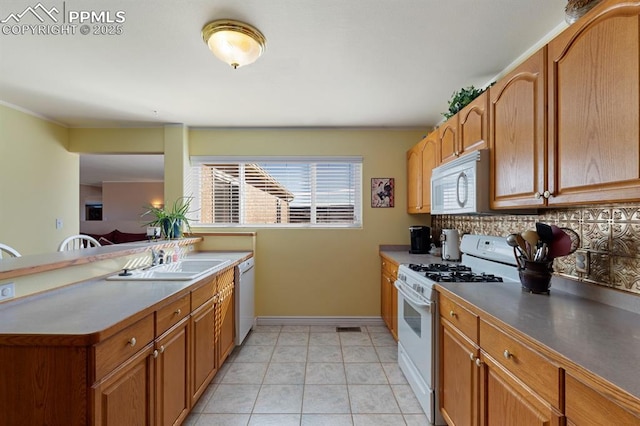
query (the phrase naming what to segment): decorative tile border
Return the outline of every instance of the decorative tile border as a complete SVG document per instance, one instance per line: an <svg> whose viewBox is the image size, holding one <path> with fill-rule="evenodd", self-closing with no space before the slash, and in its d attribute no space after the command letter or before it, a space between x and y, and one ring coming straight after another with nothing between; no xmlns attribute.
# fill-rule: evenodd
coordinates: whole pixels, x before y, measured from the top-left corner
<svg viewBox="0 0 640 426"><path fill-rule="evenodd" d="M589 274L576 272L576 259L574 254L555 260L554 269L558 275L584 282L593 283L631 293L640 294L640 206L636 204L601 206L545 211L538 215L461 216L453 215L432 215L432 228L434 237L440 235L442 229L458 229L461 234L466 233L500 236L506 236L511 233L518 233L528 229L535 229L535 222L542 222L572 229L577 232L581 239L579 250L587 252L589 263Z"/></svg>

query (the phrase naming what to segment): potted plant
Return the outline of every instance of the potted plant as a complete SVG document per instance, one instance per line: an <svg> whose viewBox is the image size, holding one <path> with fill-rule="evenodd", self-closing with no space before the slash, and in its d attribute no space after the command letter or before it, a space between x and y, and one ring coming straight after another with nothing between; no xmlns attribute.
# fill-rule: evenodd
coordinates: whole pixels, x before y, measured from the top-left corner
<svg viewBox="0 0 640 426"><path fill-rule="evenodd" d="M461 89L453 93L451 98L448 103L449 104L449 108L447 112L442 113L446 120L452 117L477 97L479 96L487 90L487 88L482 89L473 87L473 85L468 87ZM492 86L496 82L492 82L488 87Z"/></svg>
<svg viewBox="0 0 640 426"><path fill-rule="evenodd" d="M150 206L148 208L149 210L142 215L151 214L156 218L144 225L151 226L160 227L163 236L168 239L174 239L182 237L183 226L187 228L188 232L191 232L190 224L187 215L190 211L192 197L180 197L174 201L171 208Z"/></svg>

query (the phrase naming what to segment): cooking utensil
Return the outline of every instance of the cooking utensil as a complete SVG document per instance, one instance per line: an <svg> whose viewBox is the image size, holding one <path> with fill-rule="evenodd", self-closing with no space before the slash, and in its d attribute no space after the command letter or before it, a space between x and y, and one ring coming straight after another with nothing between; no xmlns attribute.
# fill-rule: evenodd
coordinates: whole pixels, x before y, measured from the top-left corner
<svg viewBox="0 0 640 426"><path fill-rule="evenodd" d="M521 233L522 238L529 244L528 252L529 254L529 260L533 260L534 253L537 247L538 243L540 239L538 233L532 230L526 230Z"/></svg>
<svg viewBox="0 0 640 426"><path fill-rule="evenodd" d="M516 261L519 267L523 267L523 260L521 263L521 258L525 258L528 256L522 248L521 248L517 237L521 237L517 234L510 234L506 237L506 241L509 246L513 247L514 255ZM519 251L520 257L518 254Z"/></svg>
<svg viewBox="0 0 640 426"><path fill-rule="evenodd" d="M539 238L543 243L547 243L547 244L552 241L553 237L553 231L551 226L543 223L538 222L534 225L536 225L536 231L539 236Z"/></svg>
<svg viewBox="0 0 640 426"><path fill-rule="evenodd" d="M574 252L579 247L579 237L576 232L568 228L560 228L552 225L553 235L553 239L551 242L547 256L550 261L558 257L566 256Z"/></svg>

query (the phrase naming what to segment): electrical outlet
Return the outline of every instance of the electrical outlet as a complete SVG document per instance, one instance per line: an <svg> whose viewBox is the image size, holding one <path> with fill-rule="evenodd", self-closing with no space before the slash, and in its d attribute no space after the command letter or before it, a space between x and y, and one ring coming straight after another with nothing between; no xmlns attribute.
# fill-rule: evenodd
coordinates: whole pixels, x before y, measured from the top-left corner
<svg viewBox="0 0 640 426"><path fill-rule="evenodd" d="M63 227L63 223L62 219L58 219L57 217L55 224L56 222L56 229L61 229Z"/></svg>
<svg viewBox="0 0 640 426"><path fill-rule="evenodd" d="M9 282L11 283L7 283L0 285L0 301L7 299L13 298L15 295L15 286L13 282Z"/></svg>
<svg viewBox="0 0 640 426"><path fill-rule="evenodd" d="M580 273L589 274L589 251L579 250L576 253L576 272Z"/></svg>

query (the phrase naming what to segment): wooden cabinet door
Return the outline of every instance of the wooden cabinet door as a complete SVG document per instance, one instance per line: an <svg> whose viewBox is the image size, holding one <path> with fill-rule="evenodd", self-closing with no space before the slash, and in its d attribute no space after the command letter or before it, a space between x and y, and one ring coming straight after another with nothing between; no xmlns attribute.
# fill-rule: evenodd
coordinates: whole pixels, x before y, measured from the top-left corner
<svg viewBox="0 0 640 426"><path fill-rule="evenodd" d="M424 145L424 140L411 148L407 153L407 213L422 213L423 200L422 195L423 190L422 149Z"/></svg>
<svg viewBox="0 0 640 426"><path fill-rule="evenodd" d="M481 403L480 426L560 426L562 421L562 415L545 402L537 395L527 388L490 357L482 352L481 381L481 392L480 399Z"/></svg>
<svg viewBox="0 0 640 426"><path fill-rule="evenodd" d="M549 77L549 152L552 169L549 204L573 204L591 202L611 202L640 199L640 27L638 2L631 2L621 5L619 1L605 1L549 43L548 73Z"/></svg>
<svg viewBox="0 0 640 426"><path fill-rule="evenodd" d="M179 425L186 417L190 408L189 368L190 364L189 335L189 320L185 318L156 340L156 348L158 355L156 362L156 424L161 425Z"/></svg>
<svg viewBox="0 0 640 426"><path fill-rule="evenodd" d="M422 206L421 213L429 213L431 205L431 178L433 169L438 166L438 135L437 131L434 131L425 138L421 153L421 168L422 172L421 181L422 185L421 194Z"/></svg>
<svg viewBox="0 0 640 426"><path fill-rule="evenodd" d="M545 62L546 47L534 54L514 70L490 88L490 134L489 139L492 163L491 184L491 207L496 209L526 206L532 207L543 206L546 199L540 195L546 190L547 160L545 156L546 134Z"/></svg>
<svg viewBox="0 0 640 426"><path fill-rule="evenodd" d="M440 156L439 163L444 163L452 160L458 157L460 149L458 143L458 126L459 114L456 114L444 123L438 128L439 140L440 140L439 147Z"/></svg>
<svg viewBox="0 0 640 426"><path fill-rule="evenodd" d="M217 339L218 367L222 365L235 346L234 291L234 271L232 267L218 276L218 295L219 297L216 312L216 324L217 330L216 335Z"/></svg>
<svg viewBox="0 0 640 426"><path fill-rule="evenodd" d="M458 113L459 117L459 140L460 154L488 147L488 91L485 91L466 106Z"/></svg>
<svg viewBox="0 0 640 426"><path fill-rule="evenodd" d="M387 327L396 341L397 341L397 323L398 319L397 306L397 290L394 285L395 280L388 272L383 269L382 273L381 292L381 315Z"/></svg>
<svg viewBox="0 0 640 426"><path fill-rule="evenodd" d="M440 383L439 396L441 413L449 426L478 426L478 376L478 368L475 363L479 353L479 348L454 327L449 324L446 320L442 319L440 323L440 340L441 344L440 363Z"/></svg>
<svg viewBox="0 0 640 426"><path fill-rule="evenodd" d="M217 370L215 338L215 312L217 296L205 303L192 313L191 319L192 361L191 366L192 376L191 380L192 386L191 392L193 404L198 400L216 374Z"/></svg>
<svg viewBox="0 0 640 426"><path fill-rule="evenodd" d="M154 411L154 399L153 390L155 386L153 368L154 364L152 354L153 350L153 344L149 344L124 363L112 373L92 388L93 400L93 425L98 426L147 426L155 424Z"/></svg>

